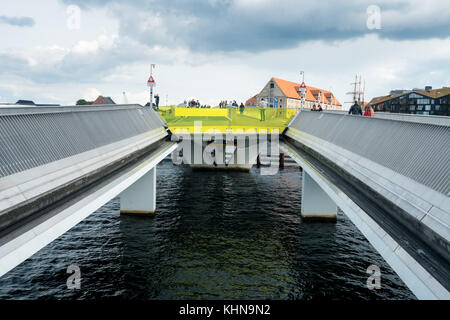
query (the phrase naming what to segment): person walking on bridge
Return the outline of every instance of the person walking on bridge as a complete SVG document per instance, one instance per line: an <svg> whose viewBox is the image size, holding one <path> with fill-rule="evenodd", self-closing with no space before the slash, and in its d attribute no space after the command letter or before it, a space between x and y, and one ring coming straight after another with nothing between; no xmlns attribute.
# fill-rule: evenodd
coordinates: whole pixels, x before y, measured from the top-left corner
<svg viewBox="0 0 450 320"><path fill-rule="evenodd" d="M239 109L241 115L242 114L243 114L245 107L243 103L241 102Z"/></svg>
<svg viewBox="0 0 450 320"><path fill-rule="evenodd" d="M265 119L265 114L266 102L264 98L262 98L260 102L260 117L261 117L260 121L265 121L266 117Z"/></svg>
<svg viewBox="0 0 450 320"><path fill-rule="evenodd" d="M372 107L372 106L369 105L365 107L365 111L363 115L363 116L374 117L374 111Z"/></svg>
<svg viewBox="0 0 450 320"><path fill-rule="evenodd" d="M348 114L357 115L362 115L362 110L357 101L355 99L355 101L354 105L351 106L349 110Z"/></svg>
<svg viewBox="0 0 450 320"><path fill-rule="evenodd" d="M159 101L160 99L158 94L156 94L155 97L155 104L156 110L159 110Z"/></svg>

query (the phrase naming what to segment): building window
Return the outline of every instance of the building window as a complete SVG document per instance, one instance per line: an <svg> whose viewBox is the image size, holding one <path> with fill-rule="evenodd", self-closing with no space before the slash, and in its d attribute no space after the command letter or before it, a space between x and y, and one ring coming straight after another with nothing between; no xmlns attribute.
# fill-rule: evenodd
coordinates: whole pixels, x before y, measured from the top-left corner
<svg viewBox="0 0 450 320"><path fill-rule="evenodd" d="M417 102L419 104L430 104L430 99L418 99Z"/></svg>
<svg viewBox="0 0 450 320"><path fill-rule="evenodd" d="M274 83L270 83L270 88L274 88Z"/></svg>

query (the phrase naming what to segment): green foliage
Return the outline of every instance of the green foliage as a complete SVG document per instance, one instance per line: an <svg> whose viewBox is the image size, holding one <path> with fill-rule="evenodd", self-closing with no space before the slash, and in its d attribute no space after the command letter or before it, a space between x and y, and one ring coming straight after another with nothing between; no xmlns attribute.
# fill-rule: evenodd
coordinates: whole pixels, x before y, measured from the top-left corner
<svg viewBox="0 0 450 320"><path fill-rule="evenodd" d="M92 105L93 101L87 101L84 99L79 99L76 103L76 105Z"/></svg>

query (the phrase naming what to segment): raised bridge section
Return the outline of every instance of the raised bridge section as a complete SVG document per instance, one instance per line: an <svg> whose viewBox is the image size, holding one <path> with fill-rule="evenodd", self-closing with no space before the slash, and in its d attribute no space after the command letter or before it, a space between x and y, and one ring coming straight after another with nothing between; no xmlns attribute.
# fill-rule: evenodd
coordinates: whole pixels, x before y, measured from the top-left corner
<svg viewBox="0 0 450 320"><path fill-rule="evenodd" d="M0 108L0 275L5 273L69 229L114 197L120 194L140 179L151 172L150 186L155 177L155 166L177 146L168 140L168 133L160 116L153 110L137 105L119 105L98 107ZM145 196L151 199L149 206L154 202L154 187L153 192Z"/></svg>
<svg viewBox="0 0 450 320"><path fill-rule="evenodd" d="M450 160L450 126L430 124L412 121L371 118L334 113L323 113L303 111L294 118L285 134L286 140L282 148L299 162L328 192L341 209L345 212L418 297L425 298L449 298L450 278L450 245Z"/></svg>

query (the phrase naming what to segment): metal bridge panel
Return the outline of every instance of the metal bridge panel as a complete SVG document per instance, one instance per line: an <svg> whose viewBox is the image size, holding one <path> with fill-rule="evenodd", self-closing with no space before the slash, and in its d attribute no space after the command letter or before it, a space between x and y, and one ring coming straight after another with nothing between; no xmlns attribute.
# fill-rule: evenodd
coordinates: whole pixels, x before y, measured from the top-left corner
<svg viewBox="0 0 450 320"><path fill-rule="evenodd" d="M450 126L389 120L339 114L302 111L300 115L292 122L291 127L315 136L380 164L433 189L445 195L450 195Z"/></svg>
<svg viewBox="0 0 450 320"><path fill-rule="evenodd" d="M163 126L160 119L153 110L136 106L92 107L27 108L13 109L0 109L0 178L93 149L121 140L129 138Z"/></svg>

